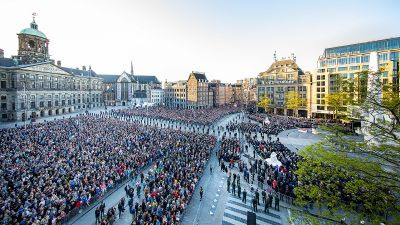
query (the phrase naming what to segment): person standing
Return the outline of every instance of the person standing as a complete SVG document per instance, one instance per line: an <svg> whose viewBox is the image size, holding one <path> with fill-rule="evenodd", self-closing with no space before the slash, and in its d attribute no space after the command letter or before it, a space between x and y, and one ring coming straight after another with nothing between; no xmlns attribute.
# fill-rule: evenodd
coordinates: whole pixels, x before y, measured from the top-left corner
<svg viewBox="0 0 400 225"><path fill-rule="evenodd" d="M101 219L103 219L105 210L105 204L103 201L100 206L100 215Z"/></svg>
<svg viewBox="0 0 400 225"><path fill-rule="evenodd" d="M257 212L257 201L255 197L253 197L252 202L253 207L253 211Z"/></svg>
<svg viewBox="0 0 400 225"><path fill-rule="evenodd" d="M243 196L242 203L243 201L246 205L246 201L247 199L246 200L247 196L247 192L245 188L243 191Z"/></svg>
<svg viewBox="0 0 400 225"><path fill-rule="evenodd" d="M262 191L262 198L264 204L266 201L266 193L264 189Z"/></svg>
<svg viewBox="0 0 400 225"><path fill-rule="evenodd" d="M230 176L227 180L227 191L230 192Z"/></svg>
<svg viewBox="0 0 400 225"><path fill-rule="evenodd" d="M97 225L98 222L100 222L100 210L98 206L95 211L96 225Z"/></svg>
<svg viewBox="0 0 400 225"><path fill-rule="evenodd" d="M278 195L275 195L275 210L280 211L279 208L279 199Z"/></svg>
<svg viewBox="0 0 400 225"><path fill-rule="evenodd" d="M269 213L269 201L267 200L265 200L264 205L264 213Z"/></svg>
<svg viewBox="0 0 400 225"><path fill-rule="evenodd" d="M234 182L232 182L232 190L234 196L236 193L236 183Z"/></svg>
<svg viewBox="0 0 400 225"><path fill-rule="evenodd" d="M202 200L203 194L203 187L200 187L200 202Z"/></svg>
<svg viewBox="0 0 400 225"><path fill-rule="evenodd" d="M270 208L272 208L272 204L273 198L271 191L268 195L269 205Z"/></svg>
<svg viewBox="0 0 400 225"><path fill-rule="evenodd" d="M258 188L255 193L255 197L257 201L257 205L261 204L259 202L259 195Z"/></svg>

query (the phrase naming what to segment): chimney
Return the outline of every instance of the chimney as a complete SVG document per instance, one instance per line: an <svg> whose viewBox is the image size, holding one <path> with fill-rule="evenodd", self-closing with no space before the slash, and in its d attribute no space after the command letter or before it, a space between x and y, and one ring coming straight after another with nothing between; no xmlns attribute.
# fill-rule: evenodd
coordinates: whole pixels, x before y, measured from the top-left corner
<svg viewBox="0 0 400 225"><path fill-rule="evenodd" d="M61 67L61 61L59 59L57 62L57 66Z"/></svg>
<svg viewBox="0 0 400 225"><path fill-rule="evenodd" d="M4 50L2 49L0 49L0 58L4 58Z"/></svg>
<svg viewBox="0 0 400 225"><path fill-rule="evenodd" d="M82 66L82 70L85 71L86 71L86 66Z"/></svg>

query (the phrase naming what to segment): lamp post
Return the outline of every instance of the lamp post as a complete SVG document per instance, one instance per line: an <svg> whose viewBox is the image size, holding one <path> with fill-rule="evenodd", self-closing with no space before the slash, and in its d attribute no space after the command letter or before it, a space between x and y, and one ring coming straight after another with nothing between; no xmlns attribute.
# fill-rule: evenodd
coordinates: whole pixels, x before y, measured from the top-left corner
<svg viewBox="0 0 400 225"><path fill-rule="evenodd" d="M24 99L24 128L26 131L26 124L27 114L26 110L27 104L26 87L26 81L23 82Z"/></svg>

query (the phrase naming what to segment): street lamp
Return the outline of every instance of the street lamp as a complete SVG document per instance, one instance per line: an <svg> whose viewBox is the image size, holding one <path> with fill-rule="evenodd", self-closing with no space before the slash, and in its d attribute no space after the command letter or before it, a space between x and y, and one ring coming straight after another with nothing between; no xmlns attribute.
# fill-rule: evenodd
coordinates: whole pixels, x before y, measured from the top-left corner
<svg viewBox="0 0 400 225"><path fill-rule="evenodd" d="M26 131L26 124L27 114L26 110L27 104L26 87L26 81L23 82L24 99L24 128Z"/></svg>

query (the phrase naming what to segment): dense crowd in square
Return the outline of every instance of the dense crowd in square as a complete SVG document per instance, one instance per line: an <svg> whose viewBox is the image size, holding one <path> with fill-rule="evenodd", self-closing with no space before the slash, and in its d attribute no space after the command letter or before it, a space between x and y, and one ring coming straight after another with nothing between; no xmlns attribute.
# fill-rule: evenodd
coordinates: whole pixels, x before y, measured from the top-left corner
<svg viewBox="0 0 400 225"><path fill-rule="evenodd" d="M116 110L114 113L117 115L129 117L144 117L154 119L160 119L179 122L195 125L210 125L225 116L231 114L238 112L239 108L232 107L228 107L210 108L198 110L194 109L175 109L163 107L139 107L141 108L124 109Z"/></svg>
<svg viewBox="0 0 400 225"><path fill-rule="evenodd" d="M60 224L65 221L70 213L87 206L113 188L117 184L129 178L136 177L143 167L158 159L156 170L151 174L147 188L150 194L145 205L157 203L157 207L163 207L163 214L157 214L160 221L169 221L176 220L177 214L181 214L192 192L205 161L209 158L209 150L214 146L215 138L208 135L174 131L145 126L116 119L109 115L83 115L76 117L32 125L28 125L26 129L22 127L0 130L0 160L1 164L0 197L0 224ZM147 211L142 210L137 217L146 220L151 217L151 210ZM107 220L103 220L104 224L108 224ZM153 216L151 221L156 220Z"/></svg>

